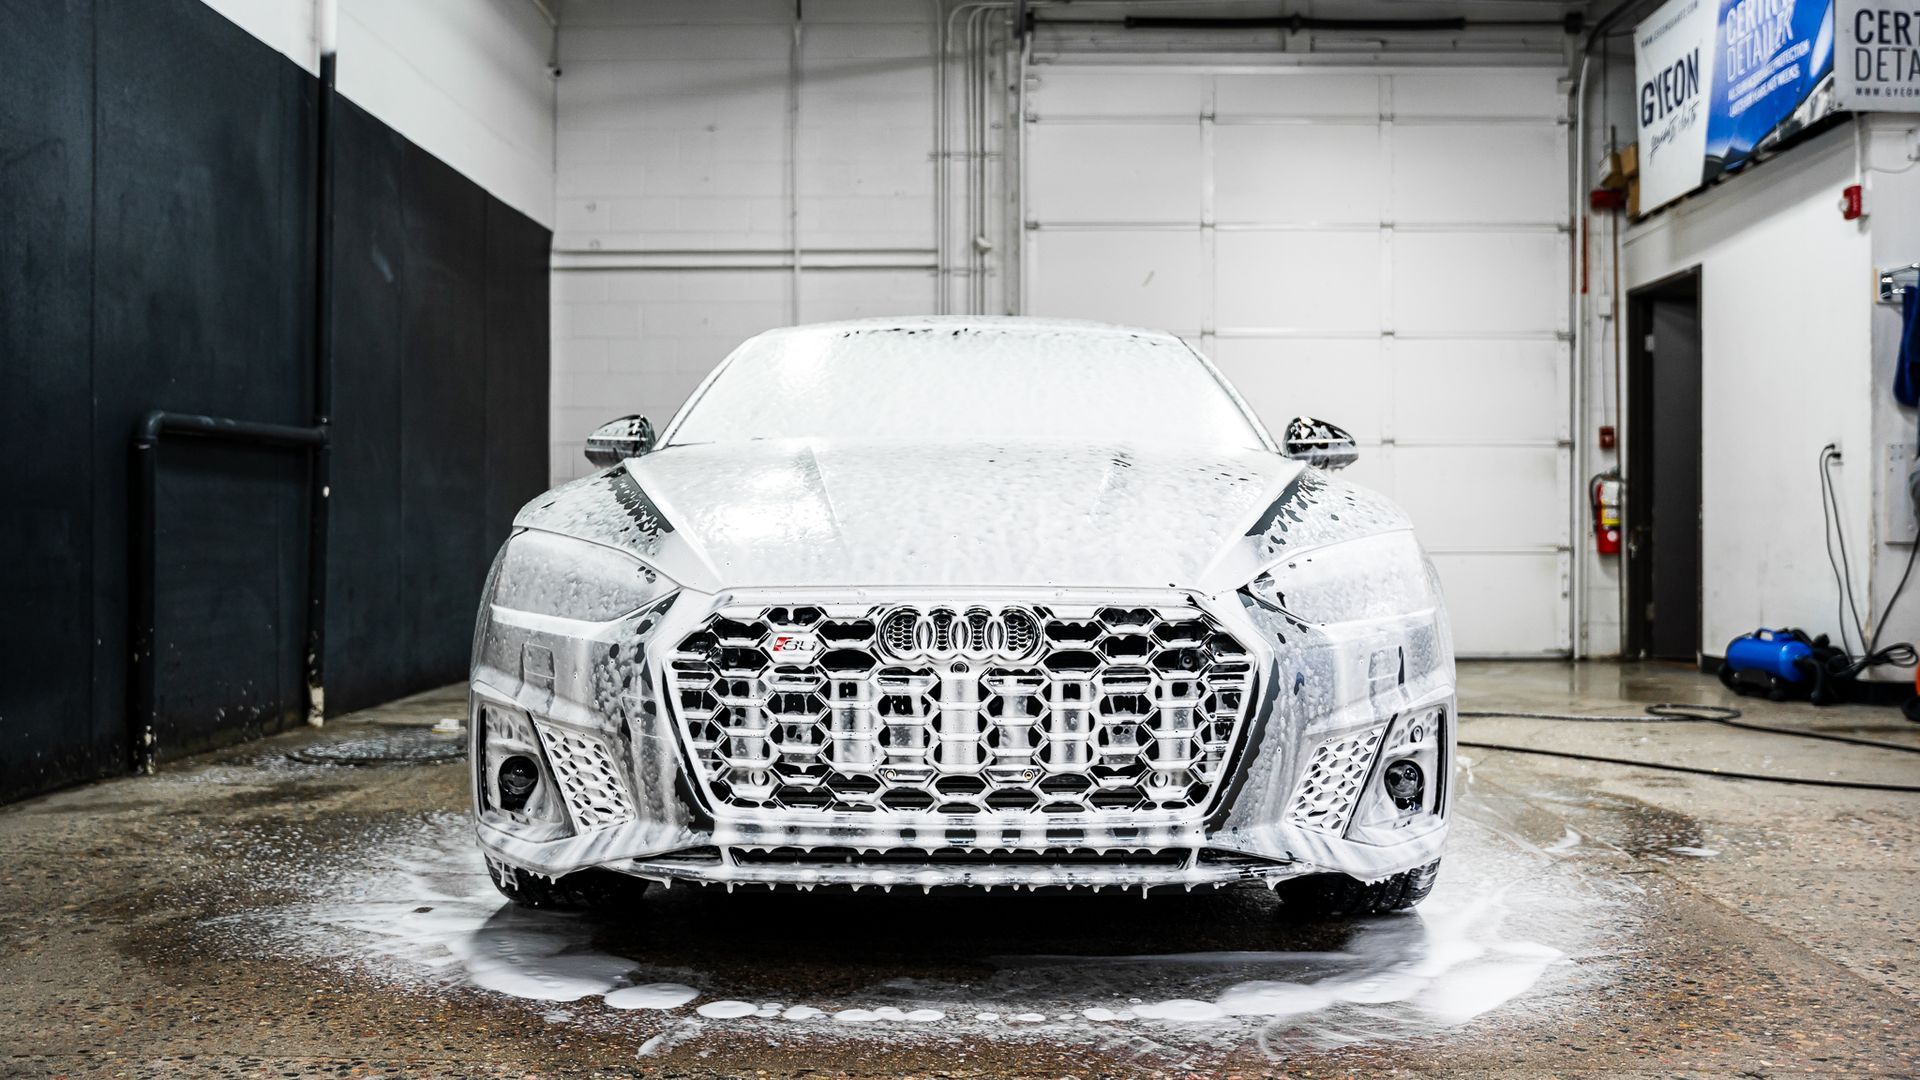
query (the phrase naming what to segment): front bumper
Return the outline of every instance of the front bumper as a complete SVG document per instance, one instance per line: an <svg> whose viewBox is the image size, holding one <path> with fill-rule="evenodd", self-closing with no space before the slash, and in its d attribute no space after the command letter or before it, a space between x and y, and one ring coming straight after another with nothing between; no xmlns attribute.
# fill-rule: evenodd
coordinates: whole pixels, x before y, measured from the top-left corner
<svg viewBox="0 0 1920 1080"><path fill-rule="evenodd" d="M595 866L666 882L812 887L1138 888L1214 886L1334 871L1371 881L1433 862L1444 843L1452 787L1454 670L1443 611L1328 626L1305 626L1238 593L1205 598L1183 592L1050 594L1058 602L1190 604L1245 644L1257 670L1254 688L1212 790L1204 800L1182 809L1051 814L1034 811L943 813L923 809L860 813L743 807L716 798L692 756L672 695L671 651L718 609L758 601L748 592L712 596L682 590L620 621L591 624L492 609L482 615L470 690L474 807L480 843L490 859L549 877ZM536 758L542 779L535 800L519 812L502 810L495 770L514 752ZM1411 809L1396 806L1384 792L1382 769L1397 756L1422 761L1428 788ZM787 591L778 602L808 602Z"/></svg>

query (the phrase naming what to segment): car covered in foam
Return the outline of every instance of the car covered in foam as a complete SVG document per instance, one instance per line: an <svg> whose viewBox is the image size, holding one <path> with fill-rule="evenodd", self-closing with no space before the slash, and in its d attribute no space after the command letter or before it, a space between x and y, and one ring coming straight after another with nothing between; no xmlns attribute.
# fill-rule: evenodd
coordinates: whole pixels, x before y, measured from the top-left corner
<svg viewBox="0 0 1920 1080"><path fill-rule="evenodd" d="M522 509L486 583L475 634L470 693L474 819L494 879L511 898L538 906L604 900L648 882L815 887L1191 888L1253 882L1277 886L1299 907L1342 913L1410 907L1430 889L1447 829L1454 733L1454 659L1438 582L1404 514L1385 498L1332 475L1355 451L1338 427L1300 417L1277 443L1215 368L1174 335L1058 319L926 317L824 324L769 331L743 344L711 373L657 438L639 416L610 423L587 443L599 471L545 493Z"/></svg>

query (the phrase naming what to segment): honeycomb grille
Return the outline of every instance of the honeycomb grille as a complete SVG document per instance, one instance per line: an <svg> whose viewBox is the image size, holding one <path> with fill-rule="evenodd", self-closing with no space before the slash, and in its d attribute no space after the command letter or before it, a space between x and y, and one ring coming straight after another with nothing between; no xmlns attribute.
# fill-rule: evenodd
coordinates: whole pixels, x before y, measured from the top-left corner
<svg viewBox="0 0 1920 1080"><path fill-rule="evenodd" d="M1288 819L1291 823L1323 830L1338 835L1345 831L1385 731L1384 725L1319 744L1313 749L1289 809Z"/></svg>
<svg viewBox="0 0 1920 1080"><path fill-rule="evenodd" d="M635 819L634 806L613 757L598 739L542 723L537 725L553 773L577 828L584 831L620 824Z"/></svg>
<svg viewBox="0 0 1920 1080"><path fill-rule="evenodd" d="M674 705L699 776L716 803L743 808L826 812L1081 815L1192 808L1206 802L1223 770L1254 687L1253 660L1242 645L1196 608L969 606L916 605L873 608L762 607L722 609L682 641L669 660Z"/></svg>

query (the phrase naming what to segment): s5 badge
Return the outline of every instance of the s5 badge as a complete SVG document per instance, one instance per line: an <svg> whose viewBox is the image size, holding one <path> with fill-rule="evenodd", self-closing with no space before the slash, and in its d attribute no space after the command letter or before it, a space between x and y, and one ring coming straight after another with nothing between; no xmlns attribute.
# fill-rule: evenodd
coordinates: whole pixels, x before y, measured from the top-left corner
<svg viewBox="0 0 1920 1080"><path fill-rule="evenodd" d="M821 653L821 644L817 635L808 633L775 634L769 647L769 653L776 664L801 664L810 663Z"/></svg>

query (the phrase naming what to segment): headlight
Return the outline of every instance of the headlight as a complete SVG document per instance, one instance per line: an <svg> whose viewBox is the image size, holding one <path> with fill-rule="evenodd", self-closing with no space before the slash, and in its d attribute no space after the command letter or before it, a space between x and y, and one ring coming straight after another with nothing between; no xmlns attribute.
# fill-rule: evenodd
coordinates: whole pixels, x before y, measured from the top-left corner
<svg viewBox="0 0 1920 1080"><path fill-rule="evenodd" d="M541 615L604 623L621 617L672 590L675 584L634 558L604 546L551 533L529 529L510 538L502 555L490 603L505 608Z"/></svg>
<svg viewBox="0 0 1920 1080"><path fill-rule="evenodd" d="M1304 551L1274 564L1248 584L1245 590L1258 601L1307 623L1335 623L1403 616L1437 608L1441 604L1437 578L1413 534L1402 529Z"/></svg>

